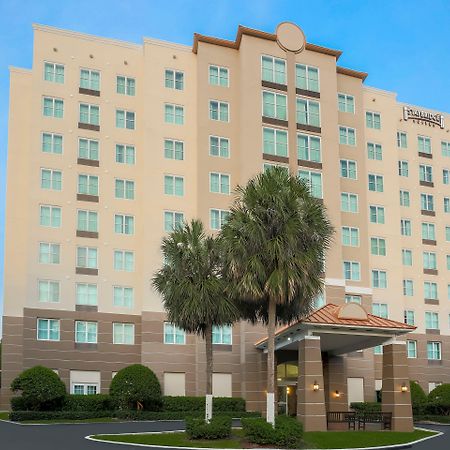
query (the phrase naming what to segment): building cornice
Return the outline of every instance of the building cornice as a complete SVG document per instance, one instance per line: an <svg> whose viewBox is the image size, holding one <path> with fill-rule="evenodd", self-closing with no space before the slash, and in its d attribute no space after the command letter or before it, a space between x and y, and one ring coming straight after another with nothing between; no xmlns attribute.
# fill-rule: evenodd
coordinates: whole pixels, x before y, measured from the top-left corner
<svg viewBox="0 0 450 450"><path fill-rule="evenodd" d="M339 74L345 75L361 79L363 81L367 78L368 74L369 73L354 70L346 68L339 66L336 67L336 72Z"/></svg>
<svg viewBox="0 0 450 450"><path fill-rule="evenodd" d="M179 51L191 52L191 47L186 45L175 43L168 41L151 38L144 37L143 40L144 45L155 45L168 48Z"/></svg>

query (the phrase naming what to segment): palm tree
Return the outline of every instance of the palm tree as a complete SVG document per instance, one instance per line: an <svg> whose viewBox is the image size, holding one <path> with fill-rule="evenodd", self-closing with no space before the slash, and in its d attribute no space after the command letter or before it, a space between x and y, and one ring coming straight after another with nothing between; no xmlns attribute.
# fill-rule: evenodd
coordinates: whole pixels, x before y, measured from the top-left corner
<svg viewBox="0 0 450 450"><path fill-rule="evenodd" d="M222 273L220 244L218 239L205 234L202 222L194 219L192 222L174 230L171 234L163 239L161 248L165 259L165 264L155 275L152 282L153 286L162 296L168 319L171 323L188 332L202 336L205 340L206 350L206 413L205 418L208 422L212 415L212 384L213 362L212 331L214 326L230 325L239 318L239 311L234 302L224 294L226 286Z"/></svg>
<svg viewBox="0 0 450 450"><path fill-rule="evenodd" d="M289 323L307 314L312 308L314 298L322 291L323 255L330 244L333 233L333 229L321 200L313 197L307 184L296 177L291 176L281 168L274 168L251 179L246 186L237 188L237 197L233 205L227 222L223 227L221 237L224 246L225 266L225 275L234 290L233 296L240 299L242 315L252 322L260 321L267 325L268 332L267 385L267 421L274 424L275 408L275 385L274 340L276 324Z"/></svg>

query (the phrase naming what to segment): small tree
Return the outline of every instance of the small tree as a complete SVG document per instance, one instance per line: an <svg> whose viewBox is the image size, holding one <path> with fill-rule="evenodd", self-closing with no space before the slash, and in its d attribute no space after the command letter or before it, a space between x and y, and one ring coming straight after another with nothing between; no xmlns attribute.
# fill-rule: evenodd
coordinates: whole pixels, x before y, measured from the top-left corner
<svg viewBox="0 0 450 450"><path fill-rule="evenodd" d="M428 398L428 408L438 415L450 415L450 384L446 383L438 386L429 393Z"/></svg>
<svg viewBox="0 0 450 450"><path fill-rule="evenodd" d="M427 401L427 397L424 391L420 385L414 381L410 381L411 402L414 415L423 414Z"/></svg>
<svg viewBox="0 0 450 450"><path fill-rule="evenodd" d="M134 364L122 369L116 374L111 383L109 392L112 400L119 409L139 409L140 405L146 410L156 411L160 409L162 404L162 397L160 384L158 379L154 373L147 367L140 364Z"/></svg>
<svg viewBox="0 0 450 450"><path fill-rule="evenodd" d="M24 371L11 382L11 391L21 393L22 403L23 407L28 410L47 410L58 409L61 405L66 394L66 389L64 384L56 373L52 370L43 366L36 366Z"/></svg>

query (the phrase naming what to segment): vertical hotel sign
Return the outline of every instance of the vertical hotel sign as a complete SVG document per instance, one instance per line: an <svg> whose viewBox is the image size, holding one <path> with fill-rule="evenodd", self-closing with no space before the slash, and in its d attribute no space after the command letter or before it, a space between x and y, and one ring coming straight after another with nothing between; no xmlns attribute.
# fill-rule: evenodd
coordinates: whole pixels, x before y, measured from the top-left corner
<svg viewBox="0 0 450 450"><path fill-rule="evenodd" d="M404 105L403 110L403 119L406 121L411 120L415 123L426 125L434 127L437 125L442 129L444 128L444 115L437 113L431 113L426 111L420 110L415 109Z"/></svg>

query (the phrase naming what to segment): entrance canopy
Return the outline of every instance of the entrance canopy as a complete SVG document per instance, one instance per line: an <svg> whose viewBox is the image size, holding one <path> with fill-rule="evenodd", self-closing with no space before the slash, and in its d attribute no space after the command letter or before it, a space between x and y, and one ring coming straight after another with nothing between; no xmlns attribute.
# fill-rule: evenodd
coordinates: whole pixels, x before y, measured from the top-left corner
<svg viewBox="0 0 450 450"><path fill-rule="evenodd" d="M330 303L315 311L307 317L291 325L284 327L277 331L275 339L275 350L298 350L298 342L306 336L320 336L321 352L327 352L331 355L340 355L381 345L416 329L416 327L399 322L383 318L367 313L363 307L355 303L350 303L340 306ZM255 343L256 348L267 351L267 337Z"/></svg>

